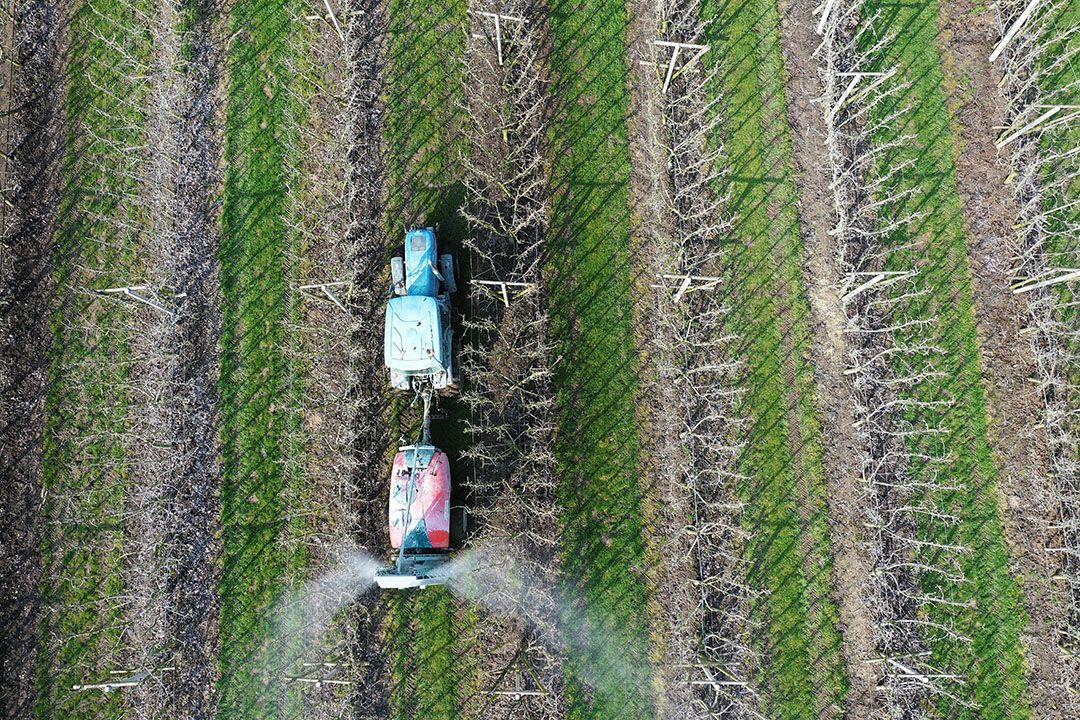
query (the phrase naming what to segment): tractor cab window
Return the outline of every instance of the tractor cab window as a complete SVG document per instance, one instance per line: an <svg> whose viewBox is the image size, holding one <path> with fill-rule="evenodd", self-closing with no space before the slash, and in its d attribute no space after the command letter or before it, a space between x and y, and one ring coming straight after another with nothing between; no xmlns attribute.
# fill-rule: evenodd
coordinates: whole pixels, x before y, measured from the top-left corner
<svg viewBox="0 0 1080 720"><path fill-rule="evenodd" d="M415 234L410 239L410 251L415 252L424 252L427 248L427 239L425 235L421 234Z"/></svg>

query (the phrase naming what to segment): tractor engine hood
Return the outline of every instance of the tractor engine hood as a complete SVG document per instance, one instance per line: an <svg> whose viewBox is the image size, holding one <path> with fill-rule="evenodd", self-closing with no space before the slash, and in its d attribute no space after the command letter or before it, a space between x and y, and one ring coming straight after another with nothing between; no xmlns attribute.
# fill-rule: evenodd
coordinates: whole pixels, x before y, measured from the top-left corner
<svg viewBox="0 0 1080 720"><path fill-rule="evenodd" d="M441 321L439 308L435 298L424 296L403 296L390 299L387 305L385 320L384 362L388 368L407 374L415 374L442 371L445 367L441 344Z"/></svg>

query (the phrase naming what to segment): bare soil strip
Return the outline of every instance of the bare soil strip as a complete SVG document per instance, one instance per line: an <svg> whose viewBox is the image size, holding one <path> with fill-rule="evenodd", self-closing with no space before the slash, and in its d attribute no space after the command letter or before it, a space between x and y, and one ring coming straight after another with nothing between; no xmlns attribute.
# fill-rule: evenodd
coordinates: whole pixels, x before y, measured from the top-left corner
<svg viewBox="0 0 1080 720"><path fill-rule="evenodd" d="M1015 227L1021 211L1009 184L1009 170L993 145L1006 123L1006 101L1000 89L1001 71L987 61L1000 36L995 11L971 0L955 0L941 5L939 44L955 145L957 185L962 204L973 287L984 380L987 388L990 439L999 473L999 501L1011 550L1010 569L1023 585L1028 621L1023 638L1033 711L1041 718L1062 718L1080 715L1076 697L1063 692L1068 667L1059 661L1056 628L1060 607L1054 600L1053 576L1058 560L1046 549L1052 544L1051 527L1056 517L1053 483L1041 417L1042 405L1037 385L1029 381L1037 373L1030 340L1021 334L1028 310L1025 296L1011 293Z"/></svg>
<svg viewBox="0 0 1080 720"><path fill-rule="evenodd" d="M684 584L694 576L690 561L678 539L692 511L682 490L669 485L682 459L681 448L670 440L677 435L678 387L660 381L656 352L642 352L638 371L641 382L639 410L642 450L639 467L642 489L641 514L650 638L649 657L655 669L652 686L658 717L671 717L688 697L684 671L667 667L668 659L686 660L686 624L693 621L694 599ZM631 226L631 291L634 302L635 338L638 347L653 349L664 333L655 320L658 303L667 299L651 287L666 259L663 244L672 231L660 205L669 191L666 156L655 146L664 130L652 87L656 82L657 68L646 64L655 60L652 43L658 36L658 4L649 0L635 0L627 3L628 19L626 38L629 78L628 136L631 165L629 188L631 206L642 209Z"/></svg>
<svg viewBox="0 0 1080 720"><path fill-rule="evenodd" d="M348 329L348 415L349 494L354 524L346 530L356 543L377 557L386 546L386 521L385 496L388 473L386 453L391 437L383 418L386 401L381 335L374 330L380 326L385 301L386 245L384 234L386 188L384 131L387 28L385 0L365 0L352 5L345 27L347 67L345 71L346 111L349 125L347 133L346 238L346 267L353 283L351 302L352 317ZM358 720L388 717L390 688L388 659L379 630L386 607L382 601L367 597L357 604L348 617L349 653L354 669L350 701Z"/></svg>
<svg viewBox="0 0 1080 720"><path fill-rule="evenodd" d="M0 473L0 536L4 539L0 546L0 704L11 717L31 717L36 696L41 578L41 493L43 410L52 337L47 324L53 296L52 258L59 186L60 116L65 97L60 68L66 17L53 2L4 3L3 32L3 109L10 114L5 120L2 149L6 156L2 178L3 221L0 249Z"/></svg>
<svg viewBox="0 0 1080 720"><path fill-rule="evenodd" d="M173 410L167 431L172 455L171 482L165 499L168 522L164 540L168 595L165 644L174 646L173 663L177 670L167 676L168 714L173 717L211 718L216 707L220 542L220 470L218 454L218 387L220 364L218 341L221 321L218 253L220 240L216 202L221 165L218 109L220 50L223 46L217 3L210 0L187 0L182 8L188 15L181 48L183 81L179 84L177 142L179 153L175 167L176 210L170 244L165 247L173 267L166 278L182 299L178 309L179 318L168 339L177 361L169 378Z"/></svg>
<svg viewBox="0 0 1080 720"><path fill-rule="evenodd" d="M855 432L851 381L843 374L848 353L844 327L846 321L839 293L841 280L836 261L839 251L835 238L830 234L834 221L823 117L820 105L812 103L823 94L814 52L821 40L814 30L816 1L810 0L780 0L781 42L784 54L795 165L806 254L806 275L814 334L812 347L817 391L816 399L823 425L829 521L834 559L833 594L839 610L840 627L844 640L842 651L850 685L846 701L845 718L865 718L870 714L877 677L869 661L874 655L874 631L865 591L871 565L866 553L860 459Z"/></svg>

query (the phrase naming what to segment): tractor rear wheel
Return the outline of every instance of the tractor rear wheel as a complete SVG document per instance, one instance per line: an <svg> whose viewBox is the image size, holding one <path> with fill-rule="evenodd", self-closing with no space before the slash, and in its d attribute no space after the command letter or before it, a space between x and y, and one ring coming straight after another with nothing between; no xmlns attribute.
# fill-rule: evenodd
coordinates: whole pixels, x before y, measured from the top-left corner
<svg viewBox="0 0 1080 720"><path fill-rule="evenodd" d="M462 388L463 372L460 364L462 352L460 340L454 339L452 346L452 369L450 382L447 386L446 391L447 395L455 396L460 394Z"/></svg>

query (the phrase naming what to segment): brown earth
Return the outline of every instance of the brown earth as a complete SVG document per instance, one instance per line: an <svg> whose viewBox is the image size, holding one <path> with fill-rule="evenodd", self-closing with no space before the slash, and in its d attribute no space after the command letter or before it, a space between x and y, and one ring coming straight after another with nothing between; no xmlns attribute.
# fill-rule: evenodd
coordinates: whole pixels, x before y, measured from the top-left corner
<svg viewBox="0 0 1080 720"><path fill-rule="evenodd" d="M843 373L847 355L844 315L838 291L840 279L836 262L838 254L834 239L828 234L834 221L821 107L810 102L822 94L814 52L821 40L814 31L814 0L783 0L779 3L781 41L787 76L788 118L791 123L799 207L806 256L804 270L810 304L813 336L812 357L817 385L816 406L823 425L828 514L833 554L833 591L840 615L844 662L850 683L844 718L867 718L872 708L876 674L869 661L875 654L874 622L864 593L870 570L862 532L864 517L860 511L863 501L860 480L862 474L854 427L851 387Z"/></svg>
<svg viewBox="0 0 1080 720"><path fill-rule="evenodd" d="M1059 565L1046 549L1052 542L1055 503L1045 436L1041 427L1042 408L1035 384L1029 381L1034 375L1035 362L1029 341L1022 333L1027 312L1024 298L1010 292L1011 259L1015 254L1013 226L1020 212L1008 182L1009 169L993 144L1006 120L1006 101L998 86L1002 70L987 60L1001 33L993 10L972 0L952 0L941 5L939 42L953 133L958 185L964 212L980 342L983 376L987 389L991 444L999 471L999 499L1011 552L1011 570L1023 587L1029 620L1023 636L1031 701L1036 717L1065 719L1080 717L1080 697L1067 691L1071 671L1058 646L1055 629L1064 618L1065 604L1061 589L1051 579Z"/></svg>
<svg viewBox="0 0 1080 720"><path fill-rule="evenodd" d="M658 381L654 354L647 350L639 355L639 378L638 421L641 446L640 458L642 536L645 547L650 660L654 668L652 689L658 717L666 717L676 712L684 696L671 662L678 650L671 643L672 618L689 618L695 607L674 607L681 594L677 589L688 581L686 564L667 562L680 528L673 526L673 519L685 519L689 512L669 486L670 470L680 460L672 452L676 396ZM646 0L627 1L628 24L626 34L629 104L627 126L631 167L630 183L631 227L631 291L633 295L635 339L637 348L653 348L660 328L656 320L656 290L650 287L662 263L660 245L671 232L656 209L667 171L656 154L655 136L660 130L658 109L648 88L656 82L654 66L640 64L653 59L650 43L656 36L656 5Z"/></svg>
<svg viewBox="0 0 1080 720"><path fill-rule="evenodd" d="M385 176L383 135L387 54L386 9L384 0L365 0L353 6L346 25L348 115L353 120L348 141L348 255L345 263L352 273L353 288L352 321L349 329L350 419L348 434L353 465L348 490L356 508L354 526L348 529L354 541L376 555L384 551L386 459L391 440L384 420L386 413L385 376L382 371L381 337L370 329L379 326L385 296L386 250L384 236ZM390 681L387 652L380 639L386 602L357 603L349 619L349 644L354 664L360 669L348 696L355 718L379 718L389 716Z"/></svg>
<svg viewBox="0 0 1080 720"><path fill-rule="evenodd" d="M5 212L0 251L0 496L0 709L7 718L32 718L35 697L40 597L42 519L40 515L43 409L52 336L47 323L53 296L52 255L57 206L61 111L65 97L59 59L63 56L67 11L65 4L32 1L18 4L5 2L5 9L15 9L15 26L10 16L5 18L4 59L15 66L5 65L5 109L10 101L16 109L2 139L4 153L10 156L3 178Z"/></svg>

